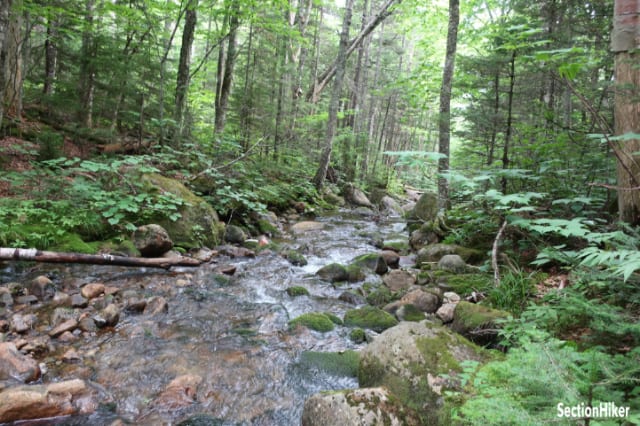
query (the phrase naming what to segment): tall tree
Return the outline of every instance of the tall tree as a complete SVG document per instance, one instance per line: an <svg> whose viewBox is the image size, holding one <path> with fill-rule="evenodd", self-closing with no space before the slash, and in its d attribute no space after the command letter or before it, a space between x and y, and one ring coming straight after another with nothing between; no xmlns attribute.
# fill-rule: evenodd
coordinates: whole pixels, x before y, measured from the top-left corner
<svg viewBox="0 0 640 426"><path fill-rule="evenodd" d="M439 122L439 153L443 155L438 162L438 200L439 208L448 208L449 202L449 191L447 178L441 175L449 170L450 142L450 129L451 123L450 110L451 98L457 41L457 37L459 21L459 0L449 0L449 15L447 35L446 54L440 93Z"/></svg>
<svg viewBox="0 0 640 426"><path fill-rule="evenodd" d="M321 189L326 178L327 171L330 163L333 146L333 140L336 132L339 103L346 69L347 51L348 41L354 0L347 0L340 38L338 54L335 67L336 69L333 89L329 105L328 118L325 142L325 146L322 152L318 169L314 177L313 182L316 188Z"/></svg>
<svg viewBox="0 0 640 426"><path fill-rule="evenodd" d="M612 49L615 54L615 133L619 138L615 146L617 160L618 198L620 220L636 225L640 223L640 154L640 87L640 26L640 0L615 0L615 6L612 39Z"/></svg>
<svg viewBox="0 0 640 426"><path fill-rule="evenodd" d="M233 76L236 60L236 55L237 32L239 24L239 4L237 0L231 2L227 18L229 29L226 51L223 43L221 43L218 67L218 76L216 96L215 121L215 133L222 133L225 127L227 110L231 91Z"/></svg>
<svg viewBox="0 0 640 426"><path fill-rule="evenodd" d="M195 30L197 22L197 10L198 0L189 0L185 14L185 20L183 32L176 86L174 109L174 117L176 128L173 137L173 144L177 146L183 135L186 105L187 103L187 96L190 80L190 74L191 52L195 34Z"/></svg>
<svg viewBox="0 0 640 426"><path fill-rule="evenodd" d="M6 57L5 57L7 69L4 98L5 106L6 109L5 114L20 120L22 113L23 59L23 44L24 38L22 28L23 24L22 9L23 4L22 0L14 0L10 2L11 11L5 40L6 44Z"/></svg>
<svg viewBox="0 0 640 426"><path fill-rule="evenodd" d="M6 49L7 43L7 32L9 25L10 10L12 1L10 0L0 2L0 129L2 129L2 125L4 114L4 96L7 71L7 53Z"/></svg>
<svg viewBox="0 0 640 426"><path fill-rule="evenodd" d="M93 127L93 115L96 79L96 67L97 45L94 31L95 7L95 0L86 0L85 7L84 27L82 33L82 52L79 81L80 81L80 104L79 117L81 124L85 127L89 128Z"/></svg>

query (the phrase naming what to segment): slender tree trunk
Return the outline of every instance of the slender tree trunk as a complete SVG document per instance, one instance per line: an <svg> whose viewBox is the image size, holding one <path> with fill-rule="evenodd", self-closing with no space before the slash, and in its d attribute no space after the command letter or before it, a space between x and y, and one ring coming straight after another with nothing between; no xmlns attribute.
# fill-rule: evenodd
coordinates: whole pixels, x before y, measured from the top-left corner
<svg viewBox="0 0 640 426"><path fill-rule="evenodd" d="M502 161L502 168L505 170L509 168L510 162L509 153L512 133L513 113L513 105L515 81L515 70L516 50L513 50L510 62L509 87L507 109L507 117L506 128ZM501 182L501 187L503 195L507 193L507 185L508 181L505 175L503 176Z"/></svg>
<svg viewBox="0 0 640 426"><path fill-rule="evenodd" d="M228 20L229 24L228 42L227 44L226 57L224 61L224 70L223 77L220 83L218 94L216 101L215 118L215 133L219 134L223 132L226 124L226 117L229 99L231 94L233 75L236 59L237 29L239 25L239 5L237 1L233 1L230 8Z"/></svg>
<svg viewBox="0 0 640 426"><path fill-rule="evenodd" d="M252 96L252 80L253 82L252 72L255 68L255 62L252 67L251 58L254 52L252 51L254 31L253 23L250 23L246 60L242 101L240 112L240 125L242 136L243 151L246 152L249 147L251 131L251 116L253 107Z"/></svg>
<svg viewBox="0 0 640 426"><path fill-rule="evenodd" d="M438 178L438 207L441 209L448 209L450 204L448 181L442 174L449 171L450 141L450 126L451 122L450 111L450 107L457 41L457 35L459 20L459 0L449 0L449 19L448 24L446 53L440 95L439 122L439 151L444 157L439 159L438 164L438 172L440 175Z"/></svg>
<svg viewBox="0 0 640 426"><path fill-rule="evenodd" d="M371 145L375 143L376 127L377 124L376 119L378 115L378 100L370 94L370 97L368 115L367 136L364 147L363 158L360 170L362 179L366 179L369 167L369 161L372 149ZM376 59L372 87L377 87L381 71L381 61L383 45L384 22L381 27L380 35L375 55ZM374 155L373 173L375 173L375 167L377 159L377 151Z"/></svg>
<svg viewBox="0 0 640 426"><path fill-rule="evenodd" d="M325 146L322 153L319 166L313 181L316 188L322 189L330 162L334 136L336 131L339 102L341 94L344 77L346 69L347 49L352 12L354 0L347 0L340 39L334 84L330 101Z"/></svg>
<svg viewBox="0 0 640 426"><path fill-rule="evenodd" d="M189 0L185 14L185 22L183 32L176 85L175 101L174 108L174 118L176 125L176 129L173 138L173 142L174 146L178 146L183 135L184 124L188 90L190 82L190 73L191 51L194 39L195 29L197 22L197 12L198 0Z"/></svg>
<svg viewBox="0 0 640 426"><path fill-rule="evenodd" d="M57 73L58 49L57 45L58 35L58 28L59 22L55 19L49 19L47 26L47 34L45 42L45 75L43 91L44 95L51 96L54 92Z"/></svg>
<svg viewBox="0 0 640 426"><path fill-rule="evenodd" d="M493 164L499 124L500 100L500 69L496 68L493 82L494 96L493 114L492 123L491 136L489 144L487 158L486 162L487 166L491 166Z"/></svg>
<svg viewBox="0 0 640 426"><path fill-rule="evenodd" d="M640 132L640 69L638 65L640 61L640 0L615 0L614 24L612 38L612 49L615 54L615 130L617 136L633 134L632 138L626 137L616 142L617 172L618 187L622 188L618 192L619 219L634 225L640 224L640 155L640 138L637 137Z"/></svg>
<svg viewBox="0 0 640 426"><path fill-rule="evenodd" d="M7 74L7 38L10 16L10 9L12 4L12 0L8 0L4 1L0 1L0 131L3 127L4 109L4 96Z"/></svg>
<svg viewBox="0 0 640 426"><path fill-rule="evenodd" d="M95 0L87 0L85 7L85 27L83 31L82 42L82 55L80 69L80 102L81 108L79 112L79 118L82 125L87 128L93 128L93 111L95 91L95 80L96 76L95 63L95 51L96 49L94 36L94 18Z"/></svg>
<svg viewBox="0 0 640 426"><path fill-rule="evenodd" d="M6 75L7 79L5 86L4 100L5 104L5 115L10 116L20 121L22 113L22 92L23 70L23 45L24 39L22 29L23 18L22 15L22 0L13 0L11 3L12 13L10 15L6 41L7 45L6 50L6 59L8 71Z"/></svg>

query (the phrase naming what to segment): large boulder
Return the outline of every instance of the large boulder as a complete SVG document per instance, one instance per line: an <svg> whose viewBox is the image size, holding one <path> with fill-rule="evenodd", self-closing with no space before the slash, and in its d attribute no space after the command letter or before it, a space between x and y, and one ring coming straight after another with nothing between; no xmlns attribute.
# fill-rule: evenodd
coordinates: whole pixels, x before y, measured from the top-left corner
<svg viewBox="0 0 640 426"><path fill-rule="evenodd" d="M416 283L416 278L415 274L410 271L398 269L392 270L390 272L383 276L383 282L391 291L396 292L409 289L413 285Z"/></svg>
<svg viewBox="0 0 640 426"><path fill-rule="evenodd" d="M429 192L424 192L420 197L416 204L408 215L408 220L411 222L433 222L437 218L438 212L438 203L437 194Z"/></svg>
<svg viewBox="0 0 640 426"><path fill-rule="evenodd" d="M202 198L197 196L178 180L165 177L158 174L145 174L142 179L149 186L149 191L155 191L165 194L171 194L186 203L178 208L179 217L175 222L167 219L158 222L171 236L175 245L186 248L194 248L204 246L213 247L221 243L224 232L224 224L220 222L217 214L213 207Z"/></svg>
<svg viewBox="0 0 640 426"><path fill-rule="evenodd" d="M449 398L450 392L460 392L461 383L458 375L463 371L461 362L471 360L481 362L489 359L488 352L478 347L463 337L456 334L447 328L425 320L421 322L402 322L398 326L388 329L362 350L359 371L359 382L362 387L384 386L407 407L417 413L421 420L420 424L430 425L449 424L447 404L454 403Z"/></svg>
<svg viewBox="0 0 640 426"><path fill-rule="evenodd" d="M327 392L316 394L307 399L304 405L301 424L305 426L348 425L384 426L388 425L397 426L404 425L408 426L421 424L419 418L416 413L404 406L386 389L382 387L376 387L332 392Z"/></svg>
<svg viewBox="0 0 640 426"><path fill-rule="evenodd" d="M167 231L162 226L155 224L150 224L138 227L133 234L133 239L135 247L139 250L143 257L159 257L173 248L173 243Z"/></svg>
<svg viewBox="0 0 640 426"><path fill-rule="evenodd" d="M351 265L356 266L360 268L365 268L370 270L380 275L386 273L388 270L388 266L382 254L378 253L370 253L357 256L351 263Z"/></svg>
<svg viewBox="0 0 640 426"><path fill-rule="evenodd" d="M344 326L357 327L373 330L377 332L381 332L398 324L397 320L390 314L381 309L370 306L365 306L361 308L349 310L345 313L344 320Z"/></svg>
<svg viewBox="0 0 640 426"><path fill-rule="evenodd" d="M433 263L437 263L444 255L455 254L461 257L466 262L474 262L483 258L484 254L478 250L468 248L453 244L435 243L437 244L431 244L419 250L416 256L416 266L420 268L424 264Z"/></svg>

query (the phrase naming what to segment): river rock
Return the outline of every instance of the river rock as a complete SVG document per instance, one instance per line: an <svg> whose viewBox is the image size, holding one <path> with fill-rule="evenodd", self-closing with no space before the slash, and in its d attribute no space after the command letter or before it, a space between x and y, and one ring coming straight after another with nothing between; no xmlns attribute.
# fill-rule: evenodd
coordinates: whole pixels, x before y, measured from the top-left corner
<svg viewBox="0 0 640 426"><path fill-rule="evenodd" d="M349 276L346 266L336 263L330 263L320 268L316 273L322 280L328 281L332 283L337 282L343 281L347 281Z"/></svg>
<svg viewBox="0 0 640 426"><path fill-rule="evenodd" d="M167 300L163 297L159 296L154 296L149 298L143 311L143 314L152 316L168 312L168 304Z"/></svg>
<svg viewBox="0 0 640 426"><path fill-rule="evenodd" d="M384 250L380 252L380 255L383 259L388 267L393 269L397 269L399 266L400 259L400 255L396 251L392 250Z"/></svg>
<svg viewBox="0 0 640 426"><path fill-rule="evenodd" d="M301 422L302 426L349 425L376 426L388 425L393 426L410 425L421 425L420 420L414 411L404 406L383 387L375 387L314 394L305 401Z"/></svg>
<svg viewBox="0 0 640 426"><path fill-rule="evenodd" d="M118 323L120 314L120 310L116 304L111 303L101 310L100 313L94 316L94 321L99 328L110 327L114 326Z"/></svg>
<svg viewBox="0 0 640 426"><path fill-rule="evenodd" d="M68 331L70 332L74 330L78 327L78 323L76 319L71 318L54 327L53 329L48 332L49 336L53 337L57 337L64 333Z"/></svg>
<svg viewBox="0 0 640 426"><path fill-rule="evenodd" d="M456 274L460 274L466 272L467 268L467 264L459 255L455 254L450 254L442 257L438 262L438 269Z"/></svg>
<svg viewBox="0 0 640 426"><path fill-rule="evenodd" d="M435 244L440 240L441 236L433 229L431 224L425 224L419 228L412 231L410 235L409 241L409 245L414 251L418 251L425 246Z"/></svg>
<svg viewBox="0 0 640 426"><path fill-rule="evenodd" d="M133 234L134 245L144 257L158 257L170 250L173 246L173 242L169 236L168 232L161 226L157 224L149 224L138 227Z"/></svg>
<svg viewBox="0 0 640 426"><path fill-rule="evenodd" d="M380 275L385 274L389 269L382 255L378 253L371 253L358 256L351 262L351 264L362 268L366 268Z"/></svg>
<svg viewBox="0 0 640 426"><path fill-rule="evenodd" d="M413 209L408 216L408 220L411 222L421 221L419 222L432 222L437 217L438 209L437 194L430 192L426 192L421 195Z"/></svg>
<svg viewBox="0 0 640 426"><path fill-rule="evenodd" d="M421 289L416 289L404 295L400 300L400 304L412 304L421 311L427 313L432 313L436 312L439 306L441 301L437 294L429 291L425 291Z"/></svg>
<svg viewBox="0 0 640 426"><path fill-rule="evenodd" d="M453 303L449 302L450 303L444 303L436 312L436 316L442 320L446 324L452 322L454 317L454 314L457 303Z"/></svg>
<svg viewBox="0 0 640 426"><path fill-rule="evenodd" d="M372 330L377 332L381 332L398 324L398 321L389 313L381 309L370 306L365 306L361 308L349 310L345 313L344 320L344 325L350 327L358 327Z"/></svg>
<svg viewBox="0 0 640 426"><path fill-rule="evenodd" d="M232 225L226 225L225 231L224 238L226 242L233 244L237 244L242 245L247 238L247 236L243 229L238 226Z"/></svg>
<svg viewBox="0 0 640 426"><path fill-rule="evenodd" d="M87 307L89 303L89 302L82 294L78 293L72 295L70 299L70 303L73 308L80 308L82 309Z"/></svg>
<svg viewBox="0 0 640 426"><path fill-rule="evenodd" d="M444 255L453 254L459 255L465 262L474 262L482 259L483 255L481 251L468 248L453 244L448 244L438 243L436 244L431 244L419 250L416 257L416 263L417 267L421 267L423 263L437 263Z"/></svg>
<svg viewBox="0 0 640 426"><path fill-rule="evenodd" d="M0 423L12 422L22 420L50 418L79 414L89 414L95 411L98 406L95 393L84 381L77 379L43 385L24 385L5 389L0 392Z"/></svg>
<svg viewBox="0 0 640 426"><path fill-rule="evenodd" d="M90 283L82 287L81 292L82 296L87 299L91 299L101 296L105 291L105 285L102 283Z"/></svg>
<svg viewBox="0 0 640 426"><path fill-rule="evenodd" d="M395 292L408 289L409 288L416 283L416 276L412 272L405 270L391 270L390 272L383 276L383 282L391 291Z"/></svg>
<svg viewBox="0 0 640 426"><path fill-rule="evenodd" d="M65 292L57 291L54 295L52 301L53 305L58 306L71 306L71 296Z"/></svg>
<svg viewBox="0 0 640 426"><path fill-rule="evenodd" d="M341 293L339 297L339 300L341 300L347 303L355 305L359 305L366 304L366 299L362 296L353 292L354 291L346 291L342 293Z"/></svg>
<svg viewBox="0 0 640 426"><path fill-rule="evenodd" d="M47 354L55 349L51 342L50 337L46 335L42 335L29 340L26 345L21 348L21 352L30 354L40 356Z"/></svg>
<svg viewBox="0 0 640 426"><path fill-rule="evenodd" d="M350 183L348 183L343 190L344 197L347 202L356 206L366 207L371 209L375 209L373 205L364 192Z"/></svg>
<svg viewBox="0 0 640 426"><path fill-rule="evenodd" d="M203 379L198 375L188 374L177 377L170 382L156 399L150 404L154 408L160 410L172 411L192 405L195 402L198 388Z"/></svg>
<svg viewBox="0 0 640 426"><path fill-rule="evenodd" d="M11 328L15 333L23 334L28 332L33 329L37 321L37 317L33 314L14 314L11 318Z"/></svg>
<svg viewBox="0 0 640 426"><path fill-rule="evenodd" d="M401 206L396 200L389 196L385 194L380 200L380 204L382 211L391 216L402 216L404 212L403 211Z"/></svg>
<svg viewBox="0 0 640 426"><path fill-rule="evenodd" d="M40 378L41 372L37 362L32 358L26 356L19 352L16 346L13 342L0 342L0 380L14 379L24 383L33 381ZM0 401L0 411L2 408L2 404ZM2 423L2 418L0 415L0 423Z"/></svg>
<svg viewBox="0 0 640 426"><path fill-rule="evenodd" d="M37 297L37 298L44 299L49 293L53 294L55 290L53 283L47 276L41 275L31 280L28 286L29 293Z"/></svg>
<svg viewBox="0 0 640 426"><path fill-rule="evenodd" d="M447 392L461 392L460 381L455 377L463 371L461 362L466 360L485 361L489 357L488 353L445 327L424 320L420 322L404 322L383 332L362 350L358 376L361 387L372 387L383 386L404 405L414 408L420 418L420 424L429 425L443 424L449 413L445 413L444 398ZM448 378L443 378L444 373Z"/></svg>
<svg viewBox="0 0 640 426"><path fill-rule="evenodd" d="M291 226L290 230L293 234L297 234L297 235L312 231L315 231L324 229L324 224L320 222L312 221L301 221Z"/></svg>

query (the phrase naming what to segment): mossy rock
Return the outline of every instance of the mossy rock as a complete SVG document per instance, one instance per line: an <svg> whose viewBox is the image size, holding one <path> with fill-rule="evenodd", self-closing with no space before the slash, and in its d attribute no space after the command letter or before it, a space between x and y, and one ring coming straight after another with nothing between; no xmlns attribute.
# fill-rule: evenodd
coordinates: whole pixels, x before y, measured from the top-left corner
<svg viewBox="0 0 640 426"><path fill-rule="evenodd" d="M405 304L398 308L396 315L400 320L404 321L408 321L419 322L425 319L425 313L412 304Z"/></svg>
<svg viewBox="0 0 640 426"><path fill-rule="evenodd" d="M398 295L392 292L388 287L384 286L379 286L378 288L369 293L366 297L367 303L373 306L380 307L385 305L397 299L398 299Z"/></svg>
<svg viewBox="0 0 640 426"><path fill-rule="evenodd" d="M341 318L340 318L336 315L330 312L324 312L324 315L328 317L334 324L339 325L343 325L343 322Z"/></svg>
<svg viewBox="0 0 640 426"><path fill-rule="evenodd" d="M61 236L51 248L54 251L78 253L89 254L96 254L102 242L96 242L86 243L78 234L72 233L68 233Z"/></svg>
<svg viewBox="0 0 640 426"><path fill-rule="evenodd" d="M393 240L389 241L383 241L383 248L392 250L403 255L409 254L410 249L408 240Z"/></svg>
<svg viewBox="0 0 640 426"><path fill-rule="evenodd" d="M286 289L287 294L291 297L307 296L309 295L309 291L304 287L300 286L293 286Z"/></svg>
<svg viewBox="0 0 640 426"><path fill-rule="evenodd" d="M456 254L462 258L466 263L474 263L482 260L486 257L484 252L474 249L468 248L453 244L448 244L439 243L435 244L431 244L419 250L416 256L416 266L421 268L424 264L437 263L444 255Z"/></svg>
<svg viewBox="0 0 640 426"><path fill-rule="evenodd" d="M285 253L285 257L292 265L297 266L304 266L308 264L308 262L306 258L299 252L295 250L289 250Z"/></svg>
<svg viewBox="0 0 640 426"><path fill-rule="evenodd" d="M149 192L154 191L161 193L168 193L184 201L185 205L181 206L177 212L182 216L175 221L165 219L157 222L167 230L175 245L190 249L204 246L213 247L221 243L224 235L224 224L220 222L217 214L213 207L202 198L197 196L179 181L156 174L145 174L142 178L147 187Z"/></svg>
<svg viewBox="0 0 640 426"><path fill-rule="evenodd" d="M359 353L351 350L340 352L328 352L306 351L301 353L300 360L300 366L307 368L316 368L329 374L334 376L357 377L359 365Z"/></svg>
<svg viewBox="0 0 640 426"><path fill-rule="evenodd" d="M425 320L421 322L404 322L384 332L362 350L358 376L360 387L384 386L404 405L418 413L423 425L448 425L450 395L461 392L460 381L454 378L463 371L462 362L467 361L485 362L492 358L490 353L447 328ZM448 379L444 379L442 375L447 375Z"/></svg>
<svg viewBox="0 0 640 426"><path fill-rule="evenodd" d="M351 341L357 344L366 342L367 340L366 332L361 328L355 328L350 331L349 337Z"/></svg>
<svg viewBox="0 0 640 426"><path fill-rule="evenodd" d="M320 268L316 273L320 278L331 283L343 281L348 281L349 275L346 266L336 263L331 263Z"/></svg>
<svg viewBox="0 0 640 426"><path fill-rule="evenodd" d="M495 321L508 318L511 315L507 312L490 308L482 305L461 301L455 307L453 322L450 328L476 343L482 345L488 345L495 344L497 340L499 327Z"/></svg>
<svg viewBox="0 0 640 426"><path fill-rule="evenodd" d="M305 313L290 321L289 322L290 327L293 328L300 325L319 332L326 332L334 330L334 323L328 316L323 313L313 312L315 313Z"/></svg>
<svg viewBox="0 0 640 426"><path fill-rule="evenodd" d="M453 291L462 296L470 294L474 291L479 292L488 291L494 287L494 282L493 277L488 274L479 273L457 274L450 274L443 271L434 274L437 278L438 282L444 282Z"/></svg>
<svg viewBox="0 0 640 426"><path fill-rule="evenodd" d="M347 281L352 283L364 280L366 278L366 274L360 266L351 264L346 266L347 276Z"/></svg>
<svg viewBox="0 0 640 426"><path fill-rule="evenodd" d="M370 306L366 306L361 308L347 311L344 318L344 325L351 327L359 327L373 330L377 332L381 332L398 324L398 321L390 314L381 309Z"/></svg>
<svg viewBox="0 0 640 426"><path fill-rule="evenodd" d="M350 264L362 268L366 268L378 274L383 274L388 271L388 267L382 256L378 253L371 253L357 256Z"/></svg>

